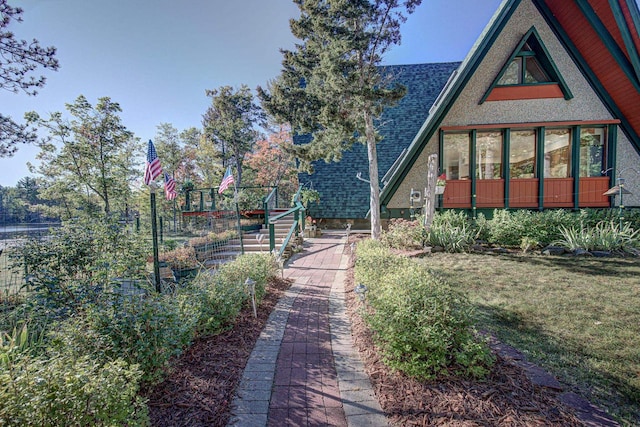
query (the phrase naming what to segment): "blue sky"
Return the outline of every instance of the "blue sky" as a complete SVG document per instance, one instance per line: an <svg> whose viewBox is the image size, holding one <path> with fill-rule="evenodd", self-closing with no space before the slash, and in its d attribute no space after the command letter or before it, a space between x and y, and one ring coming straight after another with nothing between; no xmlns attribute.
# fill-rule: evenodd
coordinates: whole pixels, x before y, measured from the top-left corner
<svg viewBox="0 0 640 427"><path fill-rule="evenodd" d="M9 0L9 4L24 8L24 22L8 27L21 39L38 39L43 46L56 46L61 67L58 72L44 72L49 81L36 97L0 91L0 106L2 113L20 121L26 111L36 111L43 116L56 111L65 111L65 103L71 103L82 93L94 106L99 97L108 96L122 107L121 117L126 127L144 141L154 138L158 124L168 122L179 130L201 126L201 117L210 103L204 91L226 85L237 87L245 83L252 89L279 75L281 60L280 48L292 48L294 41L289 29L289 19L297 15L297 8L291 0L46 0ZM385 58L384 64L403 64L458 61L463 59L502 0L424 0L402 28L402 44L395 47ZM21 146L13 158L0 158L0 185L13 186L20 178L29 175L26 163L35 159L38 149L31 146Z"/></svg>

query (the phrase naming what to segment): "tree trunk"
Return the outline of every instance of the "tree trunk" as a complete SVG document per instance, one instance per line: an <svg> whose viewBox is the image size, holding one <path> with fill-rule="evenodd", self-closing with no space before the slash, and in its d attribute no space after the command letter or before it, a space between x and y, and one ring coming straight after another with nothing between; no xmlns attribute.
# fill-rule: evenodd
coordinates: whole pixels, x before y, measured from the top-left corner
<svg viewBox="0 0 640 427"><path fill-rule="evenodd" d="M367 148L369 167L370 195L371 237L375 240L379 240L381 233L380 204L380 193L378 173L377 152L375 132L372 115L369 111L365 111L364 115L365 121L365 132L367 143Z"/></svg>
<svg viewBox="0 0 640 427"><path fill-rule="evenodd" d="M437 179L436 174L437 170L438 158L437 154L431 154L428 158L428 164L427 185L425 191L425 209L424 226L428 231L431 226L435 212L435 205L436 197L435 190Z"/></svg>

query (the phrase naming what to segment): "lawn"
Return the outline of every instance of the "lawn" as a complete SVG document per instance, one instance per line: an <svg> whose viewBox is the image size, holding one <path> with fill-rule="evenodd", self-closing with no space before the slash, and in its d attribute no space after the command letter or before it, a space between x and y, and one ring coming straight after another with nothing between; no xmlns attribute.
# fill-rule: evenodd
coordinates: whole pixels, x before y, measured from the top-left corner
<svg viewBox="0 0 640 427"><path fill-rule="evenodd" d="M566 386L609 412L624 424L637 425L640 421L640 260L636 258L575 258L517 254L497 255L439 253L423 259L432 269L448 279L450 283L464 289L475 307L478 329L492 332L501 340L521 350L532 361L544 367L558 377Z"/></svg>

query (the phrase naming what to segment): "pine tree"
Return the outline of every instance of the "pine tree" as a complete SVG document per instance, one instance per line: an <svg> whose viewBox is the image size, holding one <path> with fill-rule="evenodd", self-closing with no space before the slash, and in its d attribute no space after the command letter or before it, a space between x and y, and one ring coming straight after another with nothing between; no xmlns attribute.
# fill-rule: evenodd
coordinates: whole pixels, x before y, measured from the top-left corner
<svg viewBox="0 0 640 427"><path fill-rule="evenodd" d="M42 48L35 39L30 42L16 39L13 33L5 30L11 22L21 22L23 10L19 8L15 8L8 5L6 0L0 0L0 89L16 93L22 92L28 95L36 95L38 89L45 85L46 80L45 76L34 77L31 73L40 67L56 71L60 66L55 56L57 50L53 47ZM0 114L0 157L10 157L16 152L16 143L31 143L36 141L37 137L35 132L26 125L18 124L10 117Z"/></svg>
<svg viewBox="0 0 640 427"><path fill-rule="evenodd" d="M300 10L300 19L290 21L292 33L299 41L294 51L283 50L283 70L277 78L269 83L267 89L257 88L264 109L278 121L290 123L296 134L312 134L312 142L294 146L294 151L304 169L312 171L310 162L321 159L328 161L339 161L343 151L356 142L367 144L369 166L371 229L373 239L379 239L381 230L378 169L376 145L380 138L375 122L385 108L393 105L404 96L406 89L399 85L392 85L392 76L381 75L380 66L384 55L393 45L401 43L400 26L422 1L420 0L294 0Z"/></svg>

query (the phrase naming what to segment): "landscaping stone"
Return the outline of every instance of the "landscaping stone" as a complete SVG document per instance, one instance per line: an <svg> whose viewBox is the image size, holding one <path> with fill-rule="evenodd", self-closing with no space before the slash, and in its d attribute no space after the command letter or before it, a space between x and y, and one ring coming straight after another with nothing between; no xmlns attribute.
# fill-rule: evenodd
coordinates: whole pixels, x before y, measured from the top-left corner
<svg viewBox="0 0 640 427"><path fill-rule="evenodd" d="M547 256L554 255L562 255L566 253L566 250L562 247L555 246L549 245L542 250L542 254Z"/></svg>
<svg viewBox="0 0 640 427"><path fill-rule="evenodd" d="M586 426L613 427L619 426L619 424L603 411L575 393L571 392L567 392L560 395L560 401L564 404L576 410L576 415Z"/></svg>
<svg viewBox="0 0 640 427"><path fill-rule="evenodd" d="M586 250L582 249L576 249L573 253L574 256L579 257L592 257L593 255L592 253Z"/></svg>

